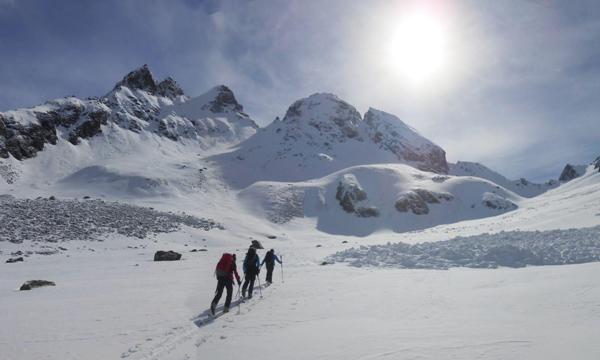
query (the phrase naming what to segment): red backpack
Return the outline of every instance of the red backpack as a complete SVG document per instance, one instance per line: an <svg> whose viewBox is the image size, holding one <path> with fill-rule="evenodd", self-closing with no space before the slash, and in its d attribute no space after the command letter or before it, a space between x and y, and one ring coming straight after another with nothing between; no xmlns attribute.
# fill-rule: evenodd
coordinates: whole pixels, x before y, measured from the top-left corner
<svg viewBox="0 0 600 360"><path fill-rule="evenodd" d="M232 254L226 253L224 253L218 263L216 267L215 273L217 277L221 276L228 277L232 275L233 266L234 262L234 258Z"/></svg>

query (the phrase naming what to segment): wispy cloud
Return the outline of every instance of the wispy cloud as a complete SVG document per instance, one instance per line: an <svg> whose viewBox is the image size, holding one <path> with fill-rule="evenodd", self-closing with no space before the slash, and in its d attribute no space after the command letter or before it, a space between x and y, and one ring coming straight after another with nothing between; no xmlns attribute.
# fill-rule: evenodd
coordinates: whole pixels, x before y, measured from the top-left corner
<svg viewBox="0 0 600 360"><path fill-rule="evenodd" d="M138 0L97 2L80 0L53 2L28 0L14 1L0 0L0 18L0 110L38 103L50 98L73 94L83 96L104 94L126 72L146 62L159 77L173 75L190 95L197 95L216 84L225 83L232 87L248 112L264 125L283 113L294 100L318 91L334 92L364 111L370 106L394 113L445 148L450 159L481 161L510 176L531 176L538 178L557 174L566 161L584 162L599 154L596 134L600 133L600 103L596 100L600 89L600 4L594 1L563 2L557 1L443 2L450 32L452 65L440 79L421 89L412 88L382 65L382 45L397 19L414 1L351 1L257 0L253 1L213 0L147 1Z"/></svg>

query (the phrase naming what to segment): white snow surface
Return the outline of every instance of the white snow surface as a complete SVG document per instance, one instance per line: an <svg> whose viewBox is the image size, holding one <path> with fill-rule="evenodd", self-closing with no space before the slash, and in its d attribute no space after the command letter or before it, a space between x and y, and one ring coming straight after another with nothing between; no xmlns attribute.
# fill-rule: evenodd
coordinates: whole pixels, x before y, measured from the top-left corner
<svg viewBox="0 0 600 360"><path fill-rule="evenodd" d="M599 359L597 335L600 318L600 285L597 236L600 223L600 172L590 165L584 175L532 198L476 173L458 177L415 169L424 162L401 159L388 149L399 136L375 143L360 115L328 95L318 95L317 102L301 101L301 112L312 116L279 120L242 143L216 141L210 146L190 136L174 141L148 128L159 123L141 122L141 131L133 131L114 121L102 126L102 135L82 140L78 146L62 140L27 160L0 159L0 236L0 354L2 359L230 359L237 356L270 354L287 359L533 359ZM271 286L256 289L252 300L240 304L236 296L230 313L212 319L207 313L215 288L214 267L223 252L237 252L239 269L243 255L253 238L282 255L284 268L278 266ZM183 125L196 121L194 99L177 98L169 104L137 90L132 96L160 109L177 108ZM402 123L394 123L401 136L410 140L410 150L425 149L421 154L433 154L434 149ZM172 249L184 255L179 262L152 262L155 251ZM18 292L23 282L36 279L55 281L56 286ZM323 265L333 258L363 267L340 263ZM345 116L333 122L331 109ZM139 121L125 110L122 119ZM120 89L123 101L136 102ZM24 262L4 263L22 255Z"/></svg>
<svg viewBox="0 0 600 360"><path fill-rule="evenodd" d="M457 176L471 176L483 178L495 183L524 197L533 197L541 194L560 185L558 181L554 180L541 184L531 182L523 178L516 180L510 180L497 172L488 168L484 165L476 162L459 161L455 164L451 163L449 165L449 174Z"/></svg>
<svg viewBox="0 0 600 360"><path fill-rule="evenodd" d="M236 188L244 188L258 181L302 181L322 177L346 168L358 165L400 163L438 172L447 172L445 152L394 116L371 108L366 114L364 120L355 108L334 95L318 93L297 101L290 107L282 120L277 119L238 146L234 151L218 155L210 159L219 164L229 184Z"/></svg>

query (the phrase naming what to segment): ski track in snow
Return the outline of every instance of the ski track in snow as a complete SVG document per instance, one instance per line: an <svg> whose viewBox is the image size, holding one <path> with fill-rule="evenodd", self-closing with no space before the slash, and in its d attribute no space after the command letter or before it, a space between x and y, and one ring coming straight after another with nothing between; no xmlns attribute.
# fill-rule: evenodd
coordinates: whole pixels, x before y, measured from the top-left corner
<svg viewBox="0 0 600 360"><path fill-rule="evenodd" d="M255 293L253 299L242 300L241 298L233 299L231 305L229 313L225 314L222 312L224 304L225 291L217 308L214 316L210 314L210 308L208 308L192 318L187 323L172 327L158 337L160 341L152 342L153 339L147 339L147 343L139 343L132 346L126 351L121 354L121 359L144 360L158 360L164 358L176 350L178 346L193 341L194 347L199 348L206 343L227 339L226 335L220 335L211 332L211 328L215 326L219 326L223 329L233 326L235 322L243 322L245 317L250 314L255 307L260 306L260 303L276 289L279 285L269 285L261 284L260 290L258 284L254 289ZM184 359L188 359L192 356L186 353L182 355ZM261 290L268 293L264 298L260 293Z"/></svg>

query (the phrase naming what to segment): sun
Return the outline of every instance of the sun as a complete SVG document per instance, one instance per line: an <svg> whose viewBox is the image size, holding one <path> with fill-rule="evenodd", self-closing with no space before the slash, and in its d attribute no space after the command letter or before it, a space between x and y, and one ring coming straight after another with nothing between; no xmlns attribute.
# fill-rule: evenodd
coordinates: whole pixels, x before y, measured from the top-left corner
<svg viewBox="0 0 600 360"><path fill-rule="evenodd" d="M423 83L434 78L439 75L447 64L447 33L441 21L433 15L423 12L415 12L402 18L395 24L388 42L386 52L386 61L393 70L415 83Z"/></svg>

